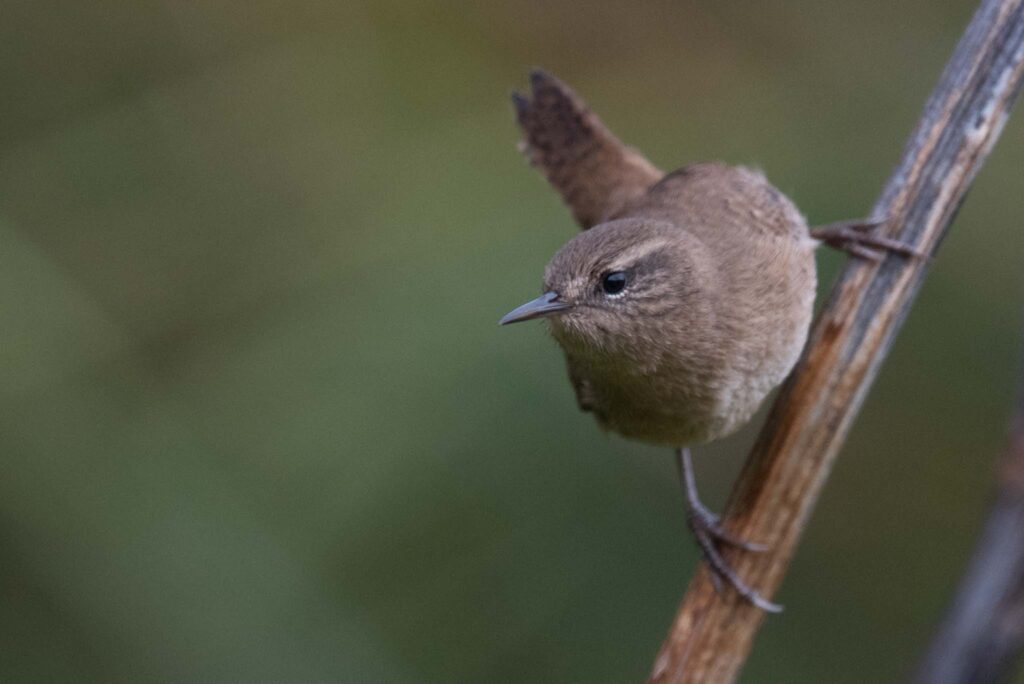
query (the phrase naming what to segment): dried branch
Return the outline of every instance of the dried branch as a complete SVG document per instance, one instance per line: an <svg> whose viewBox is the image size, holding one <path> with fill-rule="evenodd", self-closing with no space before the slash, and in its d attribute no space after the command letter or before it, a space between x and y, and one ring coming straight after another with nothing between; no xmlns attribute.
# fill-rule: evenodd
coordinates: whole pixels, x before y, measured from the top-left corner
<svg viewBox="0 0 1024 684"><path fill-rule="evenodd" d="M1024 382L1022 382L1009 442L1000 464L996 497L990 508L987 520L963 579L949 610L918 670L914 683L919 684L986 684L1008 681L1024 647Z"/></svg>
<svg viewBox="0 0 1024 684"><path fill-rule="evenodd" d="M878 265L853 259L842 272L811 333L804 355L781 393L735 487L726 510L729 528L739 537L767 542L773 549L765 554L726 552L738 573L769 598L780 584L811 511L849 429L926 273L928 261L891 255ZM935 89L897 167L876 204L872 215L889 218L886 234L917 246L924 254L935 253L971 182L998 138L1024 77L1024 0L983 0ZM690 585L648 680L654 683L722 683L736 680L764 614L729 591L719 598L703 564Z"/></svg>

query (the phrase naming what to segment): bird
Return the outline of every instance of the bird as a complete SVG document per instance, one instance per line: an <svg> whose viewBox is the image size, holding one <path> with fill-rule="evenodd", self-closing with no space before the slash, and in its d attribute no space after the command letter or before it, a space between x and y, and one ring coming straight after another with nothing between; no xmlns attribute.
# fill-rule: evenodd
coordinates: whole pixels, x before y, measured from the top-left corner
<svg viewBox="0 0 1024 684"><path fill-rule="evenodd" d="M729 436L749 421L767 395L785 379L798 360L809 333L816 289L815 253L822 243L875 262L891 252L907 257L920 255L913 247L875 233L884 220L841 221L812 228L791 200L770 184L761 170L717 162L694 163L665 174L638 151L621 142L573 90L543 69L531 71L529 95L512 92L512 101L522 138L520 149L558 192L582 230L551 258L545 269L541 295L504 315L500 325L545 318L551 335L564 351L569 376L580 410L591 413L601 427L631 439L673 448L687 508L687 520L720 594L726 582L746 601L770 613L783 610L739 577L720 552L724 544L752 552L768 550L765 545L735 537L699 498L690 447Z"/></svg>

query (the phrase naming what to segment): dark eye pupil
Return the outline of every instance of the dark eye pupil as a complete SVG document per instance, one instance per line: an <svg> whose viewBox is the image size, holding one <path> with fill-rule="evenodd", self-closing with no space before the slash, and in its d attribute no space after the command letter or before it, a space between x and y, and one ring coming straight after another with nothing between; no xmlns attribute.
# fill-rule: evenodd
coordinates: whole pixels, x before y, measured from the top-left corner
<svg viewBox="0 0 1024 684"><path fill-rule="evenodd" d="M605 275L602 279L602 289L606 294L613 295L622 292L626 285L627 280L626 273L621 272L612 272Z"/></svg>

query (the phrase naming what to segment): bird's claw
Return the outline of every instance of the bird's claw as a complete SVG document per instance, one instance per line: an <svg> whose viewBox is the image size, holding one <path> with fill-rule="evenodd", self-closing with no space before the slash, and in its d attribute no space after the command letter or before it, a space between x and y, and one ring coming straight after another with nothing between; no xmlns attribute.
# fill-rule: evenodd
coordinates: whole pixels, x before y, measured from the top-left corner
<svg viewBox="0 0 1024 684"><path fill-rule="evenodd" d="M842 221L812 228L810 232L812 237L832 247L846 252L854 256L876 262L881 260L887 251L907 257L925 257L924 253L913 246L901 241L883 236L872 234L873 230L885 224L887 220L860 220Z"/></svg>
<svg viewBox="0 0 1024 684"><path fill-rule="evenodd" d="M784 607L767 600L742 580L721 554L719 545L724 544L752 552L762 552L768 549L765 545L742 540L727 532L720 525L717 517L702 506L691 510L689 525L708 565L711 579L716 591L720 596L723 592L723 583L727 582L740 596L753 605L769 613L780 613Z"/></svg>
<svg viewBox="0 0 1024 684"><path fill-rule="evenodd" d="M717 593L722 595L726 581L749 603L767 612L778 613L784 609L781 605L770 602L744 582L732 568L721 554L720 545L726 545L750 552L763 552L769 549L767 545L744 540L725 530L720 521L720 517L712 512L701 502L697 492L691 455L688 448L682 447L677 452L679 469L688 511L688 524L702 552L710 571L710 577Z"/></svg>
<svg viewBox="0 0 1024 684"><path fill-rule="evenodd" d="M727 531L721 524L720 517L705 507L699 500L690 506L690 526L695 532L698 527L702 530L714 541L747 551L760 553L768 550L769 546L765 544L744 540Z"/></svg>

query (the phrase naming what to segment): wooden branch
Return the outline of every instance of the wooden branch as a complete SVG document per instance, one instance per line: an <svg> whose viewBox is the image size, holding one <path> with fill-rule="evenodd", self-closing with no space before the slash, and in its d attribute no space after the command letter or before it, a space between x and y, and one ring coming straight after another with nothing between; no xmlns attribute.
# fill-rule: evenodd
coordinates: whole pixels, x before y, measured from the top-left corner
<svg viewBox="0 0 1024 684"><path fill-rule="evenodd" d="M803 529L845 437L926 273L928 261L889 255L880 265L852 259L840 276L811 333L804 355L783 389L733 491L726 512L728 527L739 537L769 543L771 551L761 554L726 551L727 557L742 577L770 598L782 580ZM933 93L899 163L874 207L873 216L888 218L885 234L913 244L929 256L936 251L970 184L998 138L1024 77L1024 0L983 0ZM717 596L703 563L690 584L648 682L720 684L736 680L764 614L729 591Z"/></svg>
<svg viewBox="0 0 1024 684"><path fill-rule="evenodd" d="M1024 645L1024 383L1022 383L1009 443L1001 462L996 498L990 508L988 518L965 574L947 615L932 642L913 681L917 684L953 684L1008 682Z"/></svg>

